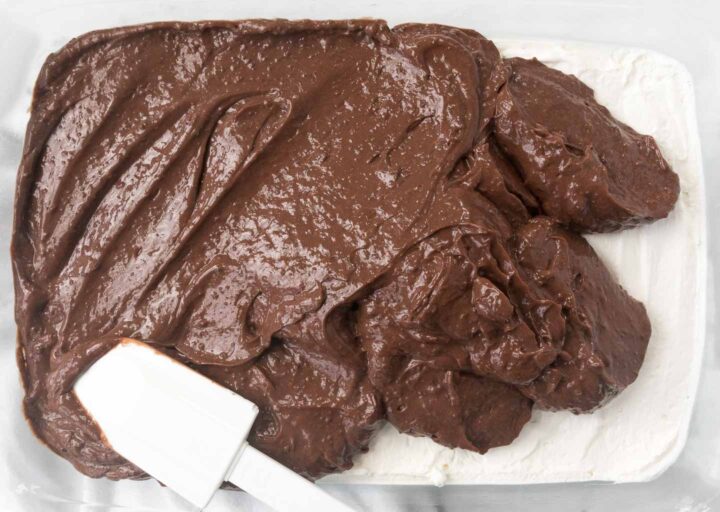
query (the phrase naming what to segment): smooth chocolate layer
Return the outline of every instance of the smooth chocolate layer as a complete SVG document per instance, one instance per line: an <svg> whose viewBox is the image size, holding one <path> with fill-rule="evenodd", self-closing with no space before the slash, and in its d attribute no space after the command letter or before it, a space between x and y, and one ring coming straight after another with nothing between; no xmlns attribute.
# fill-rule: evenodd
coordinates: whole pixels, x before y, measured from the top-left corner
<svg viewBox="0 0 720 512"><path fill-rule="evenodd" d="M645 309L622 290L583 239L557 222L582 230L614 229L665 216L677 198L677 181L652 141L611 118L579 81L530 61L503 61L493 43L472 31L436 25L402 25L391 30L383 21L255 21L152 24L86 34L49 57L38 78L17 186L13 247L19 365L26 391L24 410L37 436L87 475L142 479L143 472L114 453L71 392L74 379L123 336L145 340L257 403L262 413L251 435L252 444L310 478L348 468L384 418L413 435L429 435L442 444L480 451L512 442L529 418L533 402L550 409L590 411L634 381L651 332Z"/></svg>

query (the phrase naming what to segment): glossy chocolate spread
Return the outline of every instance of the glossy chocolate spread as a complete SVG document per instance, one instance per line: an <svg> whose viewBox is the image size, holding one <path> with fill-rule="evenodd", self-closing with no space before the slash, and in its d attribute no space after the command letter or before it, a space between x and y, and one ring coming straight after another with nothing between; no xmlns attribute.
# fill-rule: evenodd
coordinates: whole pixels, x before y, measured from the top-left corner
<svg viewBox="0 0 720 512"><path fill-rule="evenodd" d="M324 21L256 21L153 24L91 33L74 40L47 60L37 81L17 187L13 249L19 365L26 392L24 410L37 437L87 475L141 479L145 473L112 451L71 391L75 378L123 336L145 340L258 404L262 412L249 439L253 445L310 478L348 468L384 418L406 433L429 436L444 445L482 452L511 442L529 419L532 407L590 412L633 382L640 368L651 331L645 309L618 285L579 232L616 230L666 216L678 198L678 182L653 141L614 119L583 83L533 60L502 59L492 42L473 31L434 25L403 25L390 29L382 20Z"/></svg>

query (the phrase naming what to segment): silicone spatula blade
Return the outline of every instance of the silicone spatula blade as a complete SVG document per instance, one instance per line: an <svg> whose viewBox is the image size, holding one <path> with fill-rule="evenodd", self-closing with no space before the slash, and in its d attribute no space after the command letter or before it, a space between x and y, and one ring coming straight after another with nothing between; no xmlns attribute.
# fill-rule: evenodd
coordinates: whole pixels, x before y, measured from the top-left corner
<svg viewBox="0 0 720 512"><path fill-rule="evenodd" d="M143 343L126 338L89 368L75 383L74 392L84 407L100 427L108 444L118 453L198 507L204 508L223 481L230 481L279 511L352 511L349 507L337 500L309 481L248 445L246 440L259 409L251 402Z"/></svg>

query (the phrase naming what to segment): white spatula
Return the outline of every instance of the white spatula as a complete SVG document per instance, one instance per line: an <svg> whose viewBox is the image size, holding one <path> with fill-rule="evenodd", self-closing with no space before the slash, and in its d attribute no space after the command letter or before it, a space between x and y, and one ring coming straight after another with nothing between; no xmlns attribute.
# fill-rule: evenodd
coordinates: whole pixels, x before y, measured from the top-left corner
<svg viewBox="0 0 720 512"><path fill-rule="evenodd" d="M114 450L200 508L204 508L223 481L229 481L281 512L351 512L351 508L327 494L314 484L250 446L245 441L259 410L249 401L141 342L124 338L120 343L86 371L75 384L74 391L81 402L101 428L107 441Z"/></svg>

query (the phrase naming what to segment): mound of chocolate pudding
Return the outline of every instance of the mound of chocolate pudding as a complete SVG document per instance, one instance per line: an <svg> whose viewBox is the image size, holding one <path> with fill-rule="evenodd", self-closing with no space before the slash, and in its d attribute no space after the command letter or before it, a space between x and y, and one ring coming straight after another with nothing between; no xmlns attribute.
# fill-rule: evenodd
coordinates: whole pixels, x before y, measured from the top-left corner
<svg viewBox="0 0 720 512"><path fill-rule="evenodd" d="M18 331L18 363L25 389L24 411L37 437L85 474L120 479L148 476L114 452L71 392L76 377L124 336L144 340L256 403L262 411L249 440L254 446L311 479L348 468L384 420L408 434L430 436L440 444L481 452L513 441L536 408L592 412L635 380L652 330L644 307L621 288L580 233L622 229L667 216L679 195L678 181L653 140L614 119L582 82L535 61L502 58L493 43L474 31L445 26L412 24L389 28L384 21L277 21L156 23L90 33L76 39L48 58L38 78L18 177L12 245Z"/></svg>

